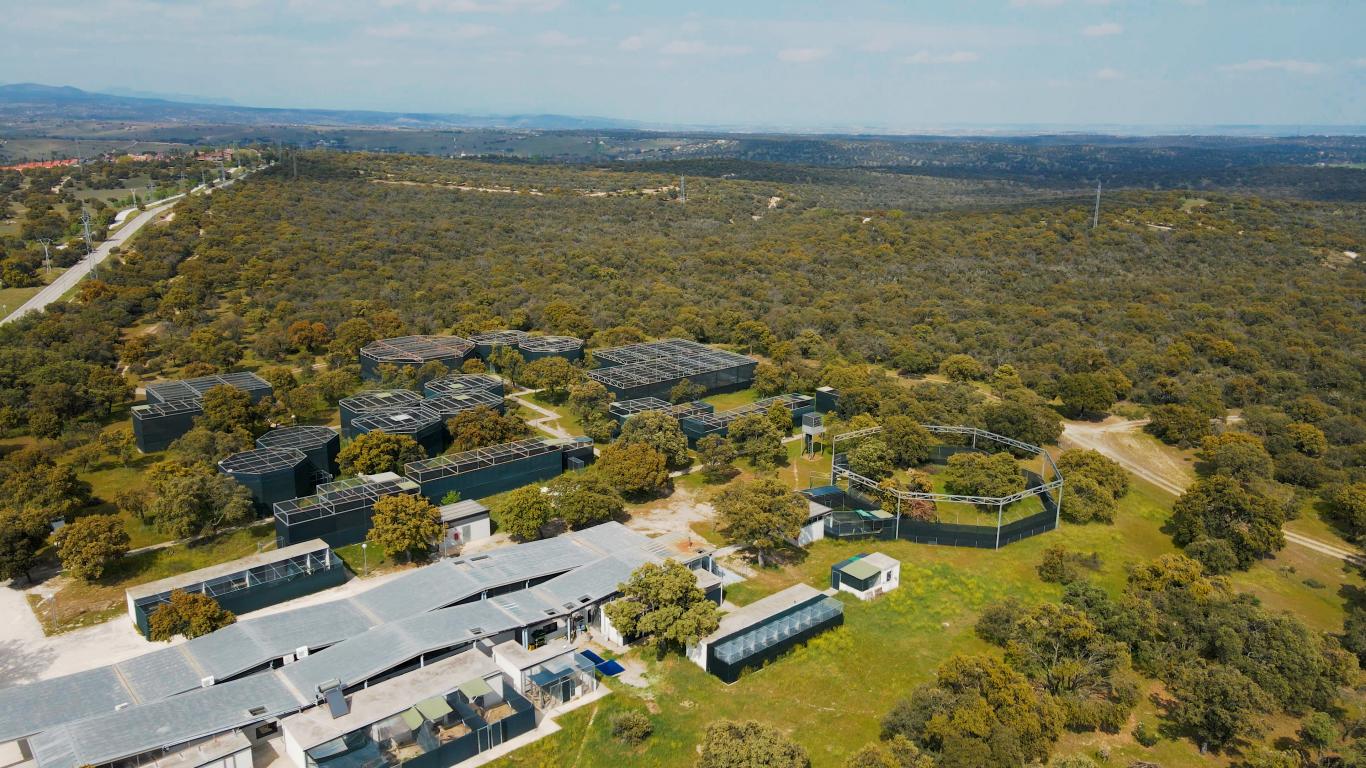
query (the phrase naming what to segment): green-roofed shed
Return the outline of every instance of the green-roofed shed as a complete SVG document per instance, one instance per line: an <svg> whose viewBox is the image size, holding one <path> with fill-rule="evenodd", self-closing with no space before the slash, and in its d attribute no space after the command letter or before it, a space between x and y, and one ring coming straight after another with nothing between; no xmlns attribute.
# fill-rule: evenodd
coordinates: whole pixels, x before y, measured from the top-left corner
<svg viewBox="0 0 1366 768"><path fill-rule="evenodd" d="M494 691L483 678L474 678L459 685L458 688L471 702L478 697L492 693Z"/></svg>
<svg viewBox="0 0 1366 768"><path fill-rule="evenodd" d="M838 591L849 592L865 600L896 588L899 584L899 575L900 565L898 561L884 554L875 552L870 554L860 554L835 564L831 569L831 587Z"/></svg>
<svg viewBox="0 0 1366 768"><path fill-rule="evenodd" d="M452 707L448 703L444 697L438 696L434 696L419 702L415 705L416 710L424 717L428 720L434 722L439 722L453 711Z"/></svg>

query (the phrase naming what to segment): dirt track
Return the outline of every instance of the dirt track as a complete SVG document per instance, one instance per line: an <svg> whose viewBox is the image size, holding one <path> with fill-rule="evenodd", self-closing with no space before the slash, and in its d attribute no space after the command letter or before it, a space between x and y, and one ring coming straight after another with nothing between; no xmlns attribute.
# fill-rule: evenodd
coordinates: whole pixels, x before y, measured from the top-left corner
<svg viewBox="0 0 1366 768"><path fill-rule="evenodd" d="M1064 447L1075 447L1095 450L1114 460L1131 473L1174 495L1179 495L1194 481L1194 470L1190 462L1141 432L1146 420L1121 420L1116 417L1111 417L1100 423L1065 421L1063 437L1060 442ZM1366 560L1360 553L1349 547L1309 537L1287 530L1284 534L1286 541L1338 559L1361 562Z"/></svg>

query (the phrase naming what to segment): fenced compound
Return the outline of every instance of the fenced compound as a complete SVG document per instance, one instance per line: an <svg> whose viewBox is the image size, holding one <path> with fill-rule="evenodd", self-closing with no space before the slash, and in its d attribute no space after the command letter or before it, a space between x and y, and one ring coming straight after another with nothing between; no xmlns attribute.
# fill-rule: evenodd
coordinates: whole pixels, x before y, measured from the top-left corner
<svg viewBox="0 0 1366 768"><path fill-rule="evenodd" d="M647 397L614 402L609 405L608 412L620 425L632 416L643 412L660 411L679 419L691 416L714 413L714 405L701 401L695 401L673 404L659 398Z"/></svg>
<svg viewBox="0 0 1366 768"><path fill-rule="evenodd" d="M524 331L518 330L499 330L481 333L471 336L470 340L475 344L475 354L482 360L487 360L492 351L498 347L516 347L520 341L529 335Z"/></svg>
<svg viewBox="0 0 1366 768"><path fill-rule="evenodd" d="M843 624L844 608L843 603L804 584L799 584L723 615L717 630L688 649L688 655L696 663L726 683L734 683L746 669L759 669L801 643L828 629Z"/></svg>
<svg viewBox="0 0 1366 768"><path fill-rule="evenodd" d="M428 456L437 455L446 448L446 431L444 421L440 413L428 405L433 401L422 401L414 404L398 406L359 415L351 422L351 430L357 436L371 432L410 436L425 449Z"/></svg>
<svg viewBox="0 0 1366 768"><path fill-rule="evenodd" d="M826 536L840 538L904 539L924 543L994 548L1057 528L1059 523L1064 479L1050 454L1041 447L972 427L923 425L930 433L948 436L963 443L937 453L941 460L959 450L985 450L987 445L1013 449L1041 458L1040 473L1022 470L1026 481L1026 489L1006 496L993 497L888 488L850 469L838 444L879 434L881 426L841 434L834 437L835 452L829 486L807 490L805 495L835 510L826 521ZM995 525L985 525L925 519L924 513L927 503L937 510L940 504L960 504L995 511ZM1041 509L1008 521L1004 513L1009 506L1036 498Z"/></svg>
<svg viewBox="0 0 1366 768"><path fill-rule="evenodd" d="M219 470L248 489L259 513L268 515L276 502L292 499L311 493L315 486L315 470L304 451L293 448L258 448L228 456L218 463Z"/></svg>
<svg viewBox="0 0 1366 768"><path fill-rule="evenodd" d="M148 635L150 615L159 607L169 602L171 594L174 590L210 595L224 608L239 614L272 605L339 584L346 579L344 565L322 540L313 540L130 588L125 594L130 616L143 635Z"/></svg>
<svg viewBox="0 0 1366 768"><path fill-rule="evenodd" d="M428 398L435 398L447 395L458 394L465 394L475 391L492 391L500 397L505 396L505 387L503 379L493 374L451 374L426 382L423 386L423 394Z"/></svg>
<svg viewBox="0 0 1366 768"><path fill-rule="evenodd" d="M370 527L374 504L381 498L398 494L416 494L419 490L418 483L388 472L384 475L362 476L319 485L314 495L279 502L274 505L277 545L283 547L314 538L322 539L332 546L337 547L362 541Z"/></svg>
<svg viewBox="0 0 1366 768"><path fill-rule="evenodd" d="M209 390L218 386L231 386L248 394L254 404L274 393L272 385L254 373L242 371L186 379L157 382L145 386L146 399L150 403L200 399Z"/></svg>
<svg viewBox="0 0 1366 768"><path fill-rule="evenodd" d="M371 389L339 400L339 409L342 432L348 438L354 437L356 433L352 431L352 422L359 416L400 406L412 405L422 402L423 399L419 393L403 389Z"/></svg>
<svg viewBox="0 0 1366 768"><path fill-rule="evenodd" d="M292 448L303 452L308 458L318 482L329 482L338 474L337 459L340 447L340 437L336 431L330 427L314 425L298 425L274 429L257 438L256 445L260 448Z"/></svg>
<svg viewBox="0 0 1366 768"><path fill-rule="evenodd" d="M436 504L451 491L459 493L462 499L477 499L555 477L572 466L571 459L583 460L584 449L591 457L592 441L586 438L567 440L534 438L437 457L406 464L404 474L419 484L423 495Z"/></svg>
<svg viewBox="0 0 1366 768"><path fill-rule="evenodd" d="M781 405L791 413L793 424L800 423L802 416L813 412L815 407L814 400L811 396L793 393L762 399L737 408L721 412L695 414L680 419L680 426L691 444L709 434L725 436L731 424L738 419L748 415L765 414L774 404Z"/></svg>
<svg viewBox="0 0 1366 768"><path fill-rule="evenodd" d="M465 392L448 394L430 398L422 402L424 406L436 412L444 421L460 413L474 409L481 406L489 408L501 414L505 412L505 404L504 399L501 395L491 390L485 389Z"/></svg>
<svg viewBox="0 0 1366 768"><path fill-rule="evenodd" d="M473 341L456 336L416 335L378 340L364 346L360 352L359 359L362 379L376 381L381 379L380 366L387 365L399 367L419 367L432 362L440 363L450 370L458 370L465 359L474 351L476 346Z"/></svg>
<svg viewBox="0 0 1366 768"><path fill-rule="evenodd" d="M572 362L582 360L584 342L578 338L567 336L534 336L528 335L519 340L517 346L523 357L528 362L547 357L557 356L562 357Z"/></svg>
<svg viewBox="0 0 1366 768"><path fill-rule="evenodd" d="M711 348L696 342L679 339L661 340L595 350L594 359L599 367L587 375L600 382L621 401L646 397L667 398L670 390L685 379L710 394L744 388L752 382L757 360L743 355Z"/></svg>
<svg viewBox="0 0 1366 768"><path fill-rule="evenodd" d="M194 420L203 414L203 403L198 399L141 403L131 407L132 423L136 446L144 453L165 450L177 439L193 428Z"/></svg>

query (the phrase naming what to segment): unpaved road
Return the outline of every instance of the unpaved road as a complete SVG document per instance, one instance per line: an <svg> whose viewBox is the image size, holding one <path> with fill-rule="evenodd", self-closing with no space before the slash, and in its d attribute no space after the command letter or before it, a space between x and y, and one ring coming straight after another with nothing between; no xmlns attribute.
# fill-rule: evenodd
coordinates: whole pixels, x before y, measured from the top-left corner
<svg viewBox="0 0 1366 768"><path fill-rule="evenodd" d="M1121 420L1114 416L1098 423L1089 422L1064 421L1064 432L1060 443L1065 447L1075 447L1095 450L1114 460L1131 473L1176 496L1181 495L1194 479L1193 466L1140 431L1148 420ZM1359 552L1345 546L1317 539L1286 530L1284 534L1286 541L1334 558L1356 562L1366 562L1366 558Z"/></svg>

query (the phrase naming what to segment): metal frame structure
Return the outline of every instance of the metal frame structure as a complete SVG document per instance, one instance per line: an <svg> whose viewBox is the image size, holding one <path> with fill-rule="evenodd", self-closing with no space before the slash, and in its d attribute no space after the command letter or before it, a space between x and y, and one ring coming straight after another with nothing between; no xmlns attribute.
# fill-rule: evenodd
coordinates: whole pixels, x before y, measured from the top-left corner
<svg viewBox="0 0 1366 768"><path fill-rule="evenodd" d="M132 406L130 410L136 445L140 451L149 452L164 450L173 442L192 428L194 420L203 414L203 404L201 399L183 399L161 402L149 402Z"/></svg>
<svg viewBox="0 0 1366 768"><path fill-rule="evenodd" d="M399 406L358 415L351 421L351 430L354 436L372 432L381 432L394 435L408 435L418 442L432 456L445 448L446 435L444 420L441 413L429 405L432 401L420 401L413 404Z"/></svg>
<svg viewBox="0 0 1366 768"><path fill-rule="evenodd" d="M696 415L714 413L714 406L701 400L675 404L653 397L646 397L613 402L608 407L609 414L621 424L634 415L645 412L660 411L679 419Z"/></svg>
<svg viewBox="0 0 1366 768"><path fill-rule="evenodd" d="M408 463L404 467L404 475L420 484L506 464L545 454L562 452L566 441L542 438L532 438Z"/></svg>
<svg viewBox="0 0 1366 768"><path fill-rule="evenodd" d="M369 389L341 399L338 404L343 435L354 437L351 427L353 420L365 414L393 408L421 403L423 399L419 393L405 389Z"/></svg>
<svg viewBox="0 0 1366 768"><path fill-rule="evenodd" d="M945 434L969 437L971 449L978 449L978 440L993 442L1042 457L1044 474L1039 484L1008 496L994 497L884 489L875 481L863 476L840 464L838 442L876 435L882 431L882 427L872 427L836 435L832 441L836 458L832 463L830 484L837 485L839 478L881 496L893 496L896 500L895 521L896 537L898 537L902 515L901 502L927 501L934 502L963 503L997 508L996 539L995 548L999 548L1004 509L1007 505L1035 496L1043 496L1056 490L1056 497L1052 497L1054 506L1054 529L1059 525L1064 479L1050 454L1041 447L974 427L924 424L924 428L932 434ZM1051 468L1053 479L1048 481L1047 474Z"/></svg>
<svg viewBox="0 0 1366 768"><path fill-rule="evenodd" d="M491 391L501 396L505 394L505 384L503 379L493 374L474 374L454 373L426 382L423 386L423 395L430 399L455 394L465 394L476 391Z"/></svg>
<svg viewBox="0 0 1366 768"><path fill-rule="evenodd" d="M391 477L379 476L349 478L319 485L313 495L277 502L273 507L277 533L277 544L286 546L285 533L293 526L355 512L365 512L367 530L368 520L376 501L387 496L403 493L417 493L420 489L414 481L396 475ZM334 547L355 542L341 539L329 539L326 534L306 537L322 538ZM356 542L365 536L362 529Z"/></svg>
<svg viewBox="0 0 1366 768"><path fill-rule="evenodd" d="M664 394L671 386L685 379L704 387L710 392L735 388L752 382L757 360L737 353L714 349L698 343L681 339L668 339L594 350L594 359L599 367L588 372L589 377L601 383L623 400Z"/></svg>
<svg viewBox="0 0 1366 768"><path fill-rule="evenodd" d="M233 454L219 461L218 467L226 475L260 475L278 472L282 470L292 470L302 463L306 462L308 457L303 451L293 448L266 447Z"/></svg>
<svg viewBox="0 0 1366 768"><path fill-rule="evenodd" d="M794 424L801 415L811 412L815 406L813 396L796 393L789 393L759 400L727 411L694 415L679 420L684 432L694 441L710 434L723 434L735 420L748 415L763 414L773 405L782 404L793 416Z"/></svg>
<svg viewBox="0 0 1366 768"><path fill-rule="evenodd" d="M525 360L529 361L552 356L559 356L573 361L581 359L583 355L584 342L576 337L547 335L543 336L526 335L517 342L517 348Z"/></svg>
<svg viewBox="0 0 1366 768"><path fill-rule="evenodd" d="M201 399L206 392L217 386L231 386L248 394L254 404L274 393L272 385L253 372L239 371L180 380L170 380L146 385L145 392L148 403Z"/></svg>
<svg viewBox="0 0 1366 768"><path fill-rule="evenodd" d="M372 380L380 379L378 368L383 365L393 365L401 367L419 367L430 362L441 362L451 369L456 369L476 348L475 342L454 335L414 335L377 340L362 347L359 354L362 377Z"/></svg>
<svg viewBox="0 0 1366 768"><path fill-rule="evenodd" d="M463 412L471 410L481 406L490 408L501 414L505 409L505 404L503 396L487 389L473 390L430 398L422 402L423 406L437 413L443 421Z"/></svg>
<svg viewBox="0 0 1366 768"><path fill-rule="evenodd" d="M329 482L337 472L336 461L340 446L340 437L337 431L329 427L317 425L296 425L273 429L256 439L257 448L293 448L301 451L308 457L316 472L325 473L329 476L320 482Z"/></svg>
<svg viewBox="0 0 1366 768"><path fill-rule="evenodd" d="M529 335L524 331L507 329L486 332L473 335L468 338L476 345L476 354L482 359L486 359L493 349L502 346L515 348L522 339Z"/></svg>

